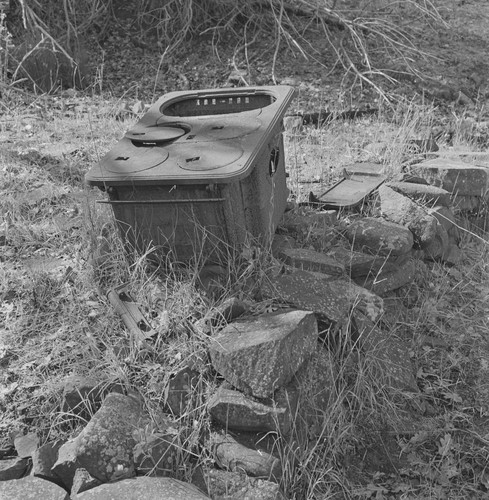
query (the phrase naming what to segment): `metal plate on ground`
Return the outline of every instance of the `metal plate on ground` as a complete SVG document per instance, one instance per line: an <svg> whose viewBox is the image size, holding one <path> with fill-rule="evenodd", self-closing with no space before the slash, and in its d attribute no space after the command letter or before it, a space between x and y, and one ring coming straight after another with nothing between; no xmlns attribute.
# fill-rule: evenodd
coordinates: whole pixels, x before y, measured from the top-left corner
<svg viewBox="0 0 489 500"><path fill-rule="evenodd" d="M329 207L334 208L351 208L357 206L386 180L385 176L366 174L351 174L349 178L345 178L339 181L324 193L318 197L319 202L324 204Z"/></svg>

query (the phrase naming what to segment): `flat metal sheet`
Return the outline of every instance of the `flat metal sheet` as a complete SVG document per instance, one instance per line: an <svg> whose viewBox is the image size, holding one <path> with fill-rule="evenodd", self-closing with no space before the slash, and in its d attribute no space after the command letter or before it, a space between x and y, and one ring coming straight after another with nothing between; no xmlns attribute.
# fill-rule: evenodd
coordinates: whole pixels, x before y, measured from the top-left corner
<svg viewBox="0 0 489 500"><path fill-rule="evenodd" d="M324 193L318 197L319 201L330 207L341 208L349 208L354 207L361 203L364 199L382 184L386 180L385 176L364 175L352 174L349 179L344 178L338 182Z"/></svg>

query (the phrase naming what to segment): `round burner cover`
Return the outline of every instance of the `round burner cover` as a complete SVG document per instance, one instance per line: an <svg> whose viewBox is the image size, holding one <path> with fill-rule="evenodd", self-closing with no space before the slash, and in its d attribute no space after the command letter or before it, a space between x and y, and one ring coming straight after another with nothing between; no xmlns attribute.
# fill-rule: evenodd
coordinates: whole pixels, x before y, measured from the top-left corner
<svg viewBox="0 0 489 500"><path fill-rule="evenodd" d="M137 125L125 134L125 138L129 139L135 143L148 144L156 144L168 142L177 139L188 132L185 128L178 126L149 126Z"/></svg>
<svg viewBox="0 0 489 500"><path fill-rule="evenodd" d="M175 162L181 169L192 171L202 171L213 170L227 166L239 160L243 155L243 150L239 145L219 142L217 142L210 148L203 148L201 144L197 143L190 143L178 148L172 148L169 162Z"/></svg>
<svg viewBox="0 0 489 500"><path fill-rule="evenodd" d="M110 151L106 154L101 163L102 168L107 171L113 173L119 173L123 175L139 172L153 168L165 161L169 155L168 151L164 148L158 147L146 147L142 146L138 147L134 145L130 140L123 139Z"/></svg>
<svg viewBox="0 0 489 500"><path fill-rule="evenodd" d="M195 120L189 133L185 140L196 142L207 142L241 138L256 131L262 126L262 122L255 117L250 117L246 118L239 116L221 115L206 117L206 120ZM165 117L161 117L158 122L161 126Z"/></svg>

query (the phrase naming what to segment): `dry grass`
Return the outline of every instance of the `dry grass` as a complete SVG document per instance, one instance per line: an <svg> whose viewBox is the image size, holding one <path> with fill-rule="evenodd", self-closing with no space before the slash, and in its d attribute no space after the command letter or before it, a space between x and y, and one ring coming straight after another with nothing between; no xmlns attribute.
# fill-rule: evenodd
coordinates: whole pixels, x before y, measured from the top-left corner
<svg viewBox="0 0 489 500"><path fill-rule="evenodd" d="M15 36L22 32L25 42L13 51L9 61L11 71L42 92L47 92L66 85L85 86L88 82L88 60L83 47L88 36L102 41L112 27L117 25L119 18L136 18L132 27L137 29L132 37L145 47L157 46L160 52L159 70L170 63L180 46L191 37L211 32L216 43L231 33L239 42L240 49L247 55L247 49L262 32L274 33L275 46L272 64L272 77L275 83L275 69L279 52L288 47L294 54L328 69L340 67L345 79L353 86L369 86L385 97L380 81L394 82L406 74L420 76L414 63L416 59L430 57L415 46L415 34L406 20L423 17L426 26L447 26L435 2L404 0L394 3L384 0L376 2L360 2L305 0L290 2L283 0L241 2L225 0L186 1L172 0L162 3L146 0L130 3L124 8L112 2L65 1L61 10L56 2L48 1L28 0L20 4ZM320 48L315 46L308 35L311 29L320 33L324 43ZM8 35L0 30L0 43ZM329 54L327 63L324 62L325 52Z"/></svg>
<svg viewBox="0 0 489 500"><path fill-rule="evenodd" d="M216 386L215 376L207 359L206 336L196 325L199 319L228 296L253 300L256 289L248 285L262 279L272 261L267 251L251 246L238 262L225 262L226 277L216 298L208 297L197 284L201 261L182 269L169 262L158 269L140 255L126 252L114 226L109 208L95 202L104 196L83 186L83 175L133 122L115 120L118 102L84 101L56 108L53 98L33 99L27 107L11 100L7 119L0 123L0 134L11 141L1 152L0 207L5 216L0 229L6 239L1 258L0 403L1 411L0 430L3 444L12 430L36 430L44 441L76 434L95 409L88 404L84 419L60 410L62 381L72 373L94 377L103 388L117 382L126 390L140 392L153 420L151 431L158 431L170 375L191 362L200 372L198 388L181 417L168 417L179 431L178 440L183 451L174 467L178 477L188 480L197 465L211 463L200 438L210 427L205 398ZM486 234L476 239L466 232L463 241L464 263L455 269L432 263L400 297L407 308L403 319L394 326L395 333L409 337L421 392L418 398L386 389L382 380L372 376L368 361L346 346L333 358L338 388L329 408L305 445L295 446L301 435L299 426L280 452L284 468L283 489L293 498L381 498L387 494L399 498L482 498L487 490L488 419L489 413L488 270ZM384 155L385 164L397 170L408 138L431 123L425 112L407 105L387 123L384 116L351 122L334 122L325 128L301 130L287 138L291 188L299 192L303 182L318 177L325 185L338 178L342 165L368 158L365 145L390 136L394 144ZM109 288L129 281L132 293L159 334L153 344L136 344L115 314L105 294ZM378 473L378 460L372 450L382 452L397 439L404 451L405 467ZM413 434L397 434L407 409L413 407L420 420ZM92 251L102 247L104 258L91 265ZM51 150L53 142L70 146L59 154ZM270 304L255 303L256 313L270 308ZM304 395L311 402L315 395Z"/></svg>

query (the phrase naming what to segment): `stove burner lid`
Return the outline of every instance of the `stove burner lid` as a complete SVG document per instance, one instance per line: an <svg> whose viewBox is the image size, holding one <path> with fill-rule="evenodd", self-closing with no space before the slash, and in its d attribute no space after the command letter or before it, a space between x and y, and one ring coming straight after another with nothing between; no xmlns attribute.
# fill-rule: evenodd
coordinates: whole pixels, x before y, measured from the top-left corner
<svg viewBox="0 0 489 500"><path fill-rule="evenodd" d="M112 173L116 173L121 175L128 174L133 174L151 169L164 162L168 158L169 154L165 148L157 147L137 147L131 141L123 139L115 148L107 153L103 160L104 169Z"/></svg>
<svg viewBox="0 0 489 500"><path fill-rule="evenodd" d="M171 154L171 158L176 165L183 170L192 171L205 171L218 169L232 164L236 162L243 156L244 152L240 146L234 143L228 143L219 141L214 144L212 148L204 148L198 143L191 143L178 148L172 148Z"/></svg>
<svg viewBox="0 0 489 500"><path fill-rule="evenodd" d="M163 144L175 140L189 132L187 128L183 126L175 124L170 124L166 125L160 124L149 126L141 124L135 124L137 125L125 134L125 138L129 139L135 144L139 144L147 146Z"/></svg>

